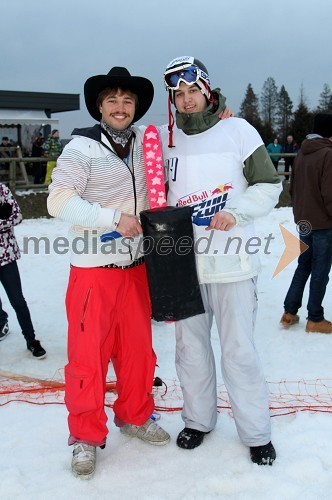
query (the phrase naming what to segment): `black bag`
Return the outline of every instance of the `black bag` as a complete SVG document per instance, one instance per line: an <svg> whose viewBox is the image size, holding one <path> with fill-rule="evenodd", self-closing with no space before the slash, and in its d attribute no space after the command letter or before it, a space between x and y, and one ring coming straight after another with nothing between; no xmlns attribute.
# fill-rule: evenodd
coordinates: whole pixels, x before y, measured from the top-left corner
<svg viewBox="0 0 332 500"><path fill-rule="evenodd" d="M204 313L204 308L197 276L194 247L194 241L192 221L192 207L165 207L142 211L140 215L141 224L143 229L143 246L152 305L152 317L157 321L176 321Z"/></svg>

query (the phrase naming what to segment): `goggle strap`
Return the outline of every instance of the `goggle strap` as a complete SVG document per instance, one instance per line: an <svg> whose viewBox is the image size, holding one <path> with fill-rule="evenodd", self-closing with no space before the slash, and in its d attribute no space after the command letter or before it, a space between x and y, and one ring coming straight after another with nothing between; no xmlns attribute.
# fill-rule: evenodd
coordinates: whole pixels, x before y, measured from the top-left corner
<svg viewBox="0 0 332 500"><path fill-rule="evenodd" d="M211 91L209 85L205 82L201 80L198 80L196 83L196 85L200 88L201 92L205 95L208 100L210 100L211 96Z"/></svg>

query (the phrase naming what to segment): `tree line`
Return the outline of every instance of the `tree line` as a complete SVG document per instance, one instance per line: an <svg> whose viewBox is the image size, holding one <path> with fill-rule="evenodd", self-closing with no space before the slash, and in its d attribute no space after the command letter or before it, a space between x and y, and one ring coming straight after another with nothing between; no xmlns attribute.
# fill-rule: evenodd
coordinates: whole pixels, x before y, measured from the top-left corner
<svg viewBox="0 0 332 500"><path fill-rule="evenodd" d="M314 115L318 112L332 112L332 92L329 85L325 83L319 97L318 106L314 109L310 110L305 101L303 86L301 86L299 103L297 108L293 112L293 103L284 85L279 90L273 77L268 77L266 81L264 82L260 97L255 93L250 82L246 90L245 96L241 104L238 116L244 118L258 130L265 144L271 143L275 137L278 137L280 143L285 143L287 135L293 135L296 141L299 145L312 130L312 120Z"/></svg>

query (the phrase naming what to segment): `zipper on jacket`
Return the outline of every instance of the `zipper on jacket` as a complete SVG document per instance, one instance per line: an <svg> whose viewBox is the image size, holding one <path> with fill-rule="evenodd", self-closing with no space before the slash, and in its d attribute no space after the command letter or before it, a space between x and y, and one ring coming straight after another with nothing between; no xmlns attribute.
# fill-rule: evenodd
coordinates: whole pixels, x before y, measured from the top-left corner
<svg viewBox="0 0 332 500"><path fill-rule="evenodd" d="M132 145L131 157L132 165L132 178L133 182L134 200L134 212L136 216L137 214L137 198L135 177L134 158L133 159L134 153L134 148L136 137L134 133L134 135Z"/></svg>
<svg viewBox="0 0 332 500"><path fill-rule="evenodd" d="M134 148L136 137L136 135L133 131L133 138L131 150L131 158L132 166L133 170L131 170L128 164L123 160L106 144L100 140L99 143L107 149L121 161L125 164L131 176L132 180L133 187L134 201L134 214L137 215L137 196L135 179L134 164L133 158L134 154Z"/></svg>

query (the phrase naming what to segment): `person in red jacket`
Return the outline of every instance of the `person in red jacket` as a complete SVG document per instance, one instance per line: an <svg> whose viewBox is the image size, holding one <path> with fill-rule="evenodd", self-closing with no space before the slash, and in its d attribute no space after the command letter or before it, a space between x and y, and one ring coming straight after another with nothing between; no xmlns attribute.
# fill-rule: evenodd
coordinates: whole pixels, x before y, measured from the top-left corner
<svg viewBox="0 0 332 500"><path fill-rule="evenodd" d="M332 260L332 123L332 114L319 114L315 115L313 133L307 136L294 163L290 189L292 200L294 219L299 228L300 238L308 247L299 257L298 264L284 302L285 311L281 318L281 325L287 328L299 322L298 310L301 308L304 289L310 276L309 297L307 307L308 313L306 327L306 332L332 334L332 322L325 319L322 303L326 292Z"/></svg>

